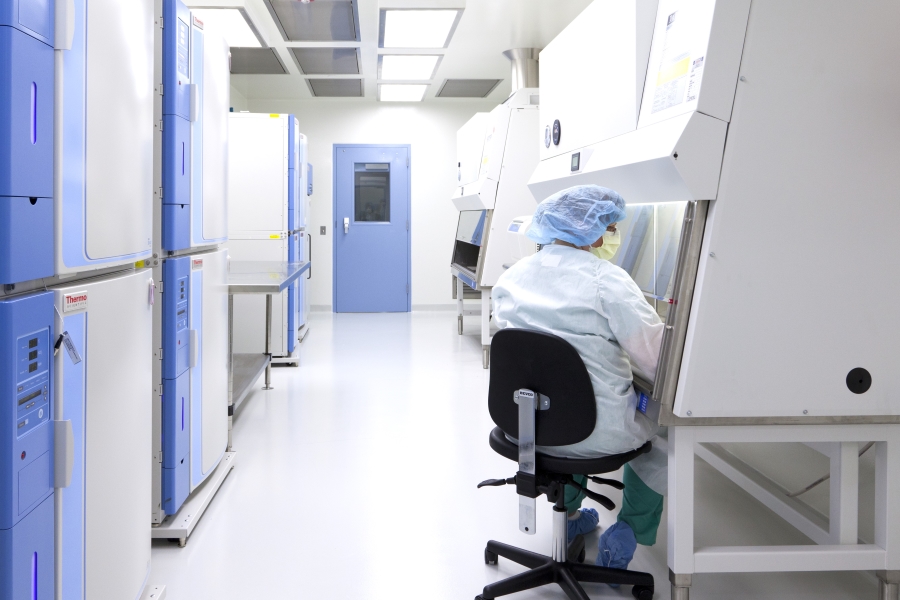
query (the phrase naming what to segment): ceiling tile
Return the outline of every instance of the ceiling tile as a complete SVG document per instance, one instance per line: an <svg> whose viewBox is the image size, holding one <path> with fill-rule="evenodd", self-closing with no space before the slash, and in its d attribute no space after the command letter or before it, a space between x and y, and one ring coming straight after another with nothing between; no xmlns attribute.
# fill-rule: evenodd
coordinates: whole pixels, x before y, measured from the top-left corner
<svg viewBox="0 0 900 600"><path fill-rule="evenodd" d="M360 75L359 53L357 48L290 48L294 55L303 73L309 75L333 74L338 75Z"/></svg>
<svg viewBox="0 0 900 600"><path fill-rule="evenodd" d="M313 2L305 3L294 0L265 0L269 9L286 41L359 41L358 30L358 15L356 0L317 0Z"/></svg>
<svg viewBox="0 0 900 600"><path fill-rule="evenodd" d="M343 79L332 78L328 79L308 79L307 81L315 97L363 97L363 92L362 79Z"/></svg>
<svg viewBox="0 0 900 600"><path fill-rule="evenodd" d="M231 48L231 74L286 74L287 71L281 62L273 48Z"/></svg>
<svg viewBox="0 0 900 600"><path fill-rule="evenodd" d="M490 94L503 80L497 79L447 79L436 96L442 98L483 98Z"/></svg>

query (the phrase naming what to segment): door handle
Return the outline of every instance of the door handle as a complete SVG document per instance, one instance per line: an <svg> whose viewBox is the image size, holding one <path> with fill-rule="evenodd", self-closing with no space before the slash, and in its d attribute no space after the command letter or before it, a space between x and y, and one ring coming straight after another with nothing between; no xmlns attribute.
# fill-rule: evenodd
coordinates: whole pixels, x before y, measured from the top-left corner
<svg viewBox="0 0 900 600"><path fill-rule="evenodd" d="M350 219L348 218L344 218L344 233L347 234L349 233Z"/></svg>

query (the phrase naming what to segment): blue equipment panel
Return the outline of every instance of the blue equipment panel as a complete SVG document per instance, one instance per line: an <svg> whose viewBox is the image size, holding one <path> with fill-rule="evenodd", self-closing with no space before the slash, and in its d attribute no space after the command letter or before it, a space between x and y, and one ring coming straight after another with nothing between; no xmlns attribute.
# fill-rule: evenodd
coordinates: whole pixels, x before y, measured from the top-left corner
<svg viewBox="0 0 900 600"><path fill-rule="evenodd" d="M288 302L287 313L287 325L286 330L287 338L287 353L292 354L295 347L297 335L297 314L299 282L294 281L287 289L287 298ZM288 262L295 262L299 260L300 234L296 233L289 236L288 241Z"/></svg>
<svg viewBox="0 0 900 600"><path fill-rule="evenodd" d="M191 48L191 15L184 3L179 0L164 0L163 11L164 18L163 47L163 115L177 115L186 120L190 120Z"/></svg>
<svg viewBox="0 0 900 600"><path fill-rule="evenodd" d="M54 500L52 496L45 500L14 527L10 529L0 529L0 599L54 600L54 575L55 567L54 544Z"/></svg>
<svg viewBox="0 0 900 600"><path fill-rule="evenodd" d="M163 199L162 245L165 250L172 251L190 248L191 210L192 137L191 133L192 75L192 29L190 12L180 0L164 0L163 65L163 167L162 171Z"/></svg>
<svg viewBox="0 0 900 600"><path fill-rule="evenodd" d="M163 352L163 379L175 379L190 368L190 325L189 321L190 267L190 256L173 259L167 259L163 265L163 328L162 332Z"/></svg>
<svg viewBox="0 0 900 600"><path fill-rule="evenodd" d="M311 163L307 163L307 190L306 192L309 197L313 194L313 166Z"/></svg>
<svg viewBox="0 0 900 600"><path fill-rule="evenodd" d="M0 283L9 284L53 275L53 112L54 90L54 52L52 47L23 31L30 30L20 25L20 18L38 28L41 14L33 5L50 4L45 2L4 3L0 7ZM52 21L47 31L52 35Z"/></svg>
<svg viewBox="0 0 900 600"><path fill-rule="evenodd" d="M52 356L51 335L54 313L52 292L44 292L0 302L0 598L30 598L49 599L53 597L54 548L52 393Z"/></svg>
<svg viewBox="0 0 900 600"><path fill-rule="evenodd" d="M163 463L162 496L163 510L168 514L175 514L190 493L190 476L188 458L190 447L190 374L188 370L175 380L164 380L163 403Z"/></svg>
<svg viewBox="0 0 900 600"><path fill-rule="evenodd" d="M190 473L188 457L190 449L191 363L190 280L192 257L166 259L163 264L163 306L162 317L163 359L162 363L163 383L162 445L163 453L162 503L165 514L175 514L188 496L190 489Z"/></svg>
<svg viewBox="0 0 900 600"><path fill-rule="evenodd" d="M53 0L4 0L0 5L0 26L14 27L43 42L52 46L54 42L54 24L55 20L54 5Z"/></svg>

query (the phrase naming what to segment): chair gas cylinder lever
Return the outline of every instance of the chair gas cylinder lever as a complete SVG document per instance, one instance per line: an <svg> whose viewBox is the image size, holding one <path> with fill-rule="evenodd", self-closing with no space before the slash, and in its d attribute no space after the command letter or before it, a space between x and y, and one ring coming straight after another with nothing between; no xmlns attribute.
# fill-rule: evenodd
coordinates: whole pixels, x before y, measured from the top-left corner
<svg viewBox="0 0 900 600"><path fill-rule="evenodd" d="M609 486L621 491L625 488L624 484L620 481L591 476L589 479L596 484Z"/></svg>
<svg viewBox="0 0 900 600"><path fill-rule="evenodd" d="M478 484L477 488L479 489L483 487L497 487L507 485L515 485L516 481L516 477L512 477L507 479L492 479L486 480Z"/></svg>

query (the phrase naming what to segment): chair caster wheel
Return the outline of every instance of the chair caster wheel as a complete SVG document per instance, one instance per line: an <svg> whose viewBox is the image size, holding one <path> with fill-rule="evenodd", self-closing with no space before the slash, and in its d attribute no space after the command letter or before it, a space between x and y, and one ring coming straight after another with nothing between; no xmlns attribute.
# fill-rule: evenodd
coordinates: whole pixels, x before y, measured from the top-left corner
<svg viewBox="0 0 900 600"><path fill-rule="evenodd" d="M495 553L488 551L490 550L485 550L484 555L485 564L490 565L496 565L498 562L498 555ZM481 595L477 598L481 599Z"/></svg>
<svg viewBox="0 0 900 600"><path fill-rule="evenodd" d="M636 586L632 587L632 594L636 599L641 600L652 600L654 595L654 587Z"/></svg>

